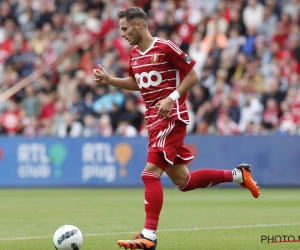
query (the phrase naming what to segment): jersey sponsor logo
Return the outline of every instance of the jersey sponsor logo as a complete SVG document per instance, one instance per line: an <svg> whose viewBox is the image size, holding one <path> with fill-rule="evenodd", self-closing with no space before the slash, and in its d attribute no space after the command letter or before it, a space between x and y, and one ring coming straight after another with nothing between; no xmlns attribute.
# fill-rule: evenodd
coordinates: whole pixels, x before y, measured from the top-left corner
<svg viewBox="0 0 300 250"><path fill-rule="evenodd" d="M184 59L186 63L190 64L192 60L189 56L185 54Z"/></svg>
<svg viewBox="0 0 300 250"><path fill-rule="evenodd" d="M140 74L136 73L135 76L135 77L140 89L143 88L147 88L151 86L158 86L162 81L162 75L157 71L153 70L149 72L143 72Z"/></svg>

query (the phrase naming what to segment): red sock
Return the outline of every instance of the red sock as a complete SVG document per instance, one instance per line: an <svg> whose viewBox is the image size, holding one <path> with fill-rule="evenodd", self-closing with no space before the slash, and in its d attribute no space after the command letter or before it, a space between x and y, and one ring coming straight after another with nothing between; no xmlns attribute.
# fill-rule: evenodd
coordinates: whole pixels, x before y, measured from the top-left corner
<svg viewBox="0 0 300 250"><path fill-rule="evenodd" d="M161 182L160 177L158 174L146 171L142 171L142 179L144 183L145 189L144 199L145 206L146 218L144 226L145 229L153 230L156 231L158 225L159 217L162 208L163 202L163 190Z"/></svg>
<svg viewBox="0 0 300 250"><path fill-rule="evenodd" d="M181 191L188 191L193 190L199 188L208 188L206 187L217 185L221 183L228 182L232 182L233 179L231 170L226 170L206 169L202 169L193 172L189 175L185 182L179 186L178 185L178 189Z"/></svg>

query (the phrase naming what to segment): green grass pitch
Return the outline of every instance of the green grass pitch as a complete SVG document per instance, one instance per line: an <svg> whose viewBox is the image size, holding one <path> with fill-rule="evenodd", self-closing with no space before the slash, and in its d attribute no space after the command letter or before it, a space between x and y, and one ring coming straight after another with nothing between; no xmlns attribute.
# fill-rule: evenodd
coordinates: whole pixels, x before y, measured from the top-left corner
<svg viewBox="0 0 300 250"><path fill-rule="evenodd" d="M182 193L172 188L164 189L165 199L158 232L158 245L157 250L210 250L281 249L300 249L300 242L293 242L274 244L261 243L261 235L287 235L300 236L300 218L300 189L261 189L262 194L259 199L254 199L248 190L240 188L235 189L211 188ZM119 249L116 243L117 239L130 239L132 234L142 229L144 220L143 189L100 189L0 189L0 250L54 250L52 237L57 228L65 224L73 224L81 230L84 236L83 250L108 250Z"/></svg>

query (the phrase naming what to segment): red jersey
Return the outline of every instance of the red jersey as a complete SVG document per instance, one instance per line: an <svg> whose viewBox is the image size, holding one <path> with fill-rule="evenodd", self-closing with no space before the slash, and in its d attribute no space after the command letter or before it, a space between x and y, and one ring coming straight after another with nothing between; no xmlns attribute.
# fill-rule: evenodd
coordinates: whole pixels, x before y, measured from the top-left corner
<svg viewBox="0 0 300 250"><path fill-rule="evenodd" d="M145 115L148 131L167 124L172 121L180 120L187 124L189 124L188 110L185 102L187 94L183 95L176 101L174 103L173 109L169 117L162 117L157 115L159 109L154 107L157 102L169 96L178 86L184 78L191 70L196 62L183 52L180 49L176 44L168 40L157 38L155 38L152 44L145 52L141 52L137 46L133 47L130 54L130 60L129 75L136 80L146 107Z"/></svg>

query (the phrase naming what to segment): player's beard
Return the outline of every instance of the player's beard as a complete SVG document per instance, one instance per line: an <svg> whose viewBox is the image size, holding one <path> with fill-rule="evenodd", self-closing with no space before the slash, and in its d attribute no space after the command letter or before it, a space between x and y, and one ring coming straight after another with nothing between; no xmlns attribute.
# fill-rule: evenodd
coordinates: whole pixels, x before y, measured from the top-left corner
<svg viewBox="0 0 300 250"><path fill-rule="evenodd" d="M136 30L135 30L133 35L131 39L129 40L131 41L128 41L130 45L137 45L141 42L142 38L141 34Z"/></svg>

